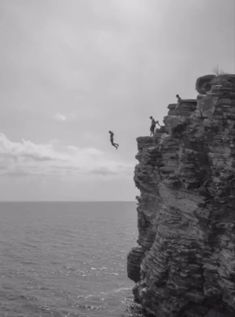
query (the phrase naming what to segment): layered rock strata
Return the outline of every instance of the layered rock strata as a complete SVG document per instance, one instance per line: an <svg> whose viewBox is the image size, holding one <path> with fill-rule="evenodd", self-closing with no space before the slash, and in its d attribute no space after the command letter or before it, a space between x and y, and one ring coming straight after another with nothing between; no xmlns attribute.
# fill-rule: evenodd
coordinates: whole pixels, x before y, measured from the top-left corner
<svg viewBox="0 0 235 317"><path fill-rule="evenodd" d="M197 79L196 88L199 93L197 100L183 100L179 103L168 105L169 113L164 119L164 126L156 131L154 137L141 137L137 139L138 145L138 153L136 157L139 162L135 170L135 183L140 192L137 209L138 217L138 246L132 249L128 256L127 267L128 275L136 284L133 290L135 300L141 304L147 315L161 317L235 316L235 75L208 75Z"/></svg>

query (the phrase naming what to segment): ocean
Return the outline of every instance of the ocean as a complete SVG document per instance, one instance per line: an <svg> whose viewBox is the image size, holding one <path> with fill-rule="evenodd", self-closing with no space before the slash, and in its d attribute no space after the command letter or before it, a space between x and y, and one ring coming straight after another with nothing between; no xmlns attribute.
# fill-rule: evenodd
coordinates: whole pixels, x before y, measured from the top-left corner
<svg viewBox="0 0 235 317"><path fill-rule="evenodd" d="M127 278L126 267L126 255L135 244L137 237L137 217L135 203L129 202L16 202L7 203L2 202L0 206L0 317L126 317L137 316L134 307L131 289L135 285Z"/></svg>

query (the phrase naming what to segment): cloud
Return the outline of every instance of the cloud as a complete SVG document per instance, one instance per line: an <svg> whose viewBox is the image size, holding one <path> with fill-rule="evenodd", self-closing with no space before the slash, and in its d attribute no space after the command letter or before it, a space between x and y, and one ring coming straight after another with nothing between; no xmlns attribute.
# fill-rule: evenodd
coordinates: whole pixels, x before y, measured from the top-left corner
<svg viewBox="0 0 235 317"><path fill-rule="evenodd" d="M39 161L45 161L58 159L58 153L55 152L51 144L36 144L28 140L24 140L24 139L20 142L13 142L8 139L5 134L1 133L0 134L0 154L1 156L10 157L17 159L22 159L22 158L34 160Z"/></svg>
<svg viewBox="0 0 235 317"><path fill-rule="evenodd" d="M67 120L67 118L64 114L60 113L56 113L54 117L55 120L59 122L63 122Z"/></svg>
<svg viewBox="0 0 235 317"><path fill-rule="evenodd" d="M4 134L0 132L0 175L18 176L35 175L53 175L64 176L68 175L73 176L81 175L114 176L123 175L129 173L132 169L131 165L126 162L111 159L103 152L95 148L79 148L73 145L64 146L52 143L42 144L38 144L28 140L23 140L19 142L12 141Z"/></svg>
<svg viewBox="0 0 235 317"><path fill-rule="evenodd" d="M69 122L73 121L77 119L76 113L72 112L68 113L64 114L66 113L62 113L58 112L59 113L56 113L53 117L54 120L58 122Z"/></svg>

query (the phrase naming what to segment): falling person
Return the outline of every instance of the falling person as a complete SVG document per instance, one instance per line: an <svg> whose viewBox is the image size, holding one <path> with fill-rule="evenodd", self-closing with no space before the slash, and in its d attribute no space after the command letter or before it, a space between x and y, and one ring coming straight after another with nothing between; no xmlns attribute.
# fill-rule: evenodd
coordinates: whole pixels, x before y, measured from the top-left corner
<svg viewBox="0 0 235 317"><path fill-rule="evenodd" d="M110 137L110 141L113 146L117 149L118 149L119 145L120 144L115 143L114 140L114 133L111 131L109 131Z"/></svg>

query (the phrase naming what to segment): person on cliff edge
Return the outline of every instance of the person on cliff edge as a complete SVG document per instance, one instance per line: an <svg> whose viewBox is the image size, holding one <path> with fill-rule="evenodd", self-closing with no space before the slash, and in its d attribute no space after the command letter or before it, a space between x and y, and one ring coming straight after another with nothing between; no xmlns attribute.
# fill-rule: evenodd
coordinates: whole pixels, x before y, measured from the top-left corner
<svg viewBox="0 0 235 317"><path fill-rule="evenodd" d="M114 133L111 131L109 131L110 137L110 141L113 147L114 146L117 150L119 146L119 144L115 143L114 140Z"/></svg>
<svg viewBox="0 0 235 317"><path fill-rule="evenodd" d="M176 94L177 102L179 104L182 102L182 98L178 95L180 94Z"/></svg>
<svg viewBox="0 0 235 317"><path fill-rule="evenodd" d="M175 110L178 109L178 108L182 101L182 98L178 95L180 94L176 94L177 102L177 104Z"/></svg>
<svg viewBox="0 0 235 317"><path fill-rule="evenodd" d="M150 128L150 136L153 136L155 131L156 125L156 124L160 125L158 126L161 127L158 120L157 122L153 117L154 116L150 116L151 123Z"/></svg>

